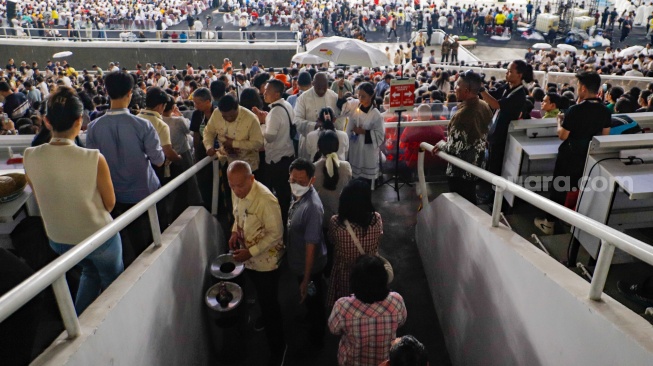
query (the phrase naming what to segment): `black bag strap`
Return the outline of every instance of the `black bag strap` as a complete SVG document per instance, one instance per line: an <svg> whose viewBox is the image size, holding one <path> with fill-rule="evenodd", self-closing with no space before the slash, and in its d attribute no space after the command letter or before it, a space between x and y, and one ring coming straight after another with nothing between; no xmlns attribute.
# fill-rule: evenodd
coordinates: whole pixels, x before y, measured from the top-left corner
<svg viewBox="0 0 653 366"><path fill-rule="evenodd" d="M276 107L281 107L286 113L288 117L289 129L289 134L292 141L295 137L296 136L292 136L292 130L293 126L291 117L290 116L289 111L283 105L279 103L280 104L276 104L272 107L273 109Z"/></svg>

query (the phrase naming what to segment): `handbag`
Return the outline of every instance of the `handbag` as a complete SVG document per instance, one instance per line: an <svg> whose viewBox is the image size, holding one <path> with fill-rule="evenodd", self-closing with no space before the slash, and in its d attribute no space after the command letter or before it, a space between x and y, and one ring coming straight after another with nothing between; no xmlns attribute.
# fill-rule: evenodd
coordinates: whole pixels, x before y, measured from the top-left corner
<svg viewBox="0 0 653 366"><path fill-rule="evenodd" d="M366 254L361 245L352 228L347 219L344 222L347 230L361 255L365 255ZM394 275L393 269L391 263L386 259L377 253L376 256L380 258L383 261L385 270L386 270L388 277L388 284L392 282Z"/></svg>

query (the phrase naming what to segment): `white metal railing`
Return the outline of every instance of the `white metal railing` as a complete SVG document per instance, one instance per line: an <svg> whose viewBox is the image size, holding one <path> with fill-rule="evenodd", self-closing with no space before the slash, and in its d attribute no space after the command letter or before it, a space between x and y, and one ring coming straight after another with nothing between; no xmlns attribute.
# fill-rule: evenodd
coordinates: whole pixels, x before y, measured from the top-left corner
<svg viewBox="0 0 653 366"><path fill-rule="evenodd" d="M80 326L73 302L65 277L66 272L76 265L105 242L147 211L152 229L154 248L161 247L161 231L159 225L156 203L168 195L207 165L213 162L214 168L212 214L217 214L217 194L219 182L219 162L211 157L206 157L153 193L111 222L34 274L0 298L0 323L7 318L46 288L52 285L60 312L69 338L74 338L79 336L81 332Z"/></svg>
<svg viewBox="0 0 653 366"><path fill-rule="evenodd" d="M600 302L615 248L619 249L653 266L653 247L643 242L556 203L503 178L446 153L439 151L437 155L448 162L466 171L495 186L495 195L492 213L492 227L498 227L501 214L501 209L503 198L503 193L506 191L539 208L544 211L553 215L579 229L600 239L602 243L594 273L591 282L589 293L589 299ZM419 183L422 199L422 207L428 207L428 201L424 171L424 159L425 151L431 151L434 146L423 141L420 146L420 151L418 157L418 171Z"/></svg>
<svg viewBox="0 0 653 366"><path fill-rule="evenodd" d="M277 43L282 42L297 43L299 38L296 32L286 30L282 31L262 29L244 31L236 30L218 30L206 29L199 32L202 38L198 39L194 30L166 30L162 31L130 29L124 30L100 30L94 29L88 32L84 29L76 31L69 36L67 29L51 28L40 29L36 28L26 28L18 29L10 27L0 27L0 38L17 39L28 39L50 41L94 41L105 42L109 41L118 42L139 42L176 43L180 44L189 43L208 43L241 41L258 42L272 42ZM173 31L180 35L182 31L189 37L184 40L168 38L163 40L164 34L172 35ZM48 32L55 31L59 32L56 35ZM250 34L255 34L256 38L252 39ZM143 38L138 37L142 31Z"/></svg>
<svg viewBox="0 0 653 366"><path fill-rule="evenodd" d="M405 121L401 120L401 128L416 127L439 126L446 126L449 124L449 120L440 120L418 121ZM398 122L384 122L384 128L395 128L398 126Z"/></svg>

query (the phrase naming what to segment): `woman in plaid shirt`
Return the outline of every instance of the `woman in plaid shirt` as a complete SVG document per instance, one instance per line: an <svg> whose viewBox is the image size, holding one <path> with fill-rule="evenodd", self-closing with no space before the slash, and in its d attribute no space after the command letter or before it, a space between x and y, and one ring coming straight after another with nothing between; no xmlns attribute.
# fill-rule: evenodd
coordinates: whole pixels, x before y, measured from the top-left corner
<svg viewBox="0 0 653 366"><path fill-rule="evenodd" d="M350 279L352 268L357 258L361 255L352 237L346 229L345 221L349 222L365 253L376 255L378 251L379 243L383 233L383 225L381 216L372 205L370 185L362 179L356 179L349 182L340 193L337 215L330 217L328 228L328 237L333 246L333 267L329 284L327 298L327 308L331 308L337 299L348 296L352 293L350 285Z"/></svg>
<svg viewBox="0 0 653 366"><path fill-rule="evenodd" d="M397 328L406 322L407 313L403 298L397 292L390 292L387 286L387 274L382 260L376 256L370 255L362 255L357 259L351 275L351 288L354 294L337 300L328 321L329 328L334 335L341 335L338 354L338 362L340 366L376 366L383 362L388 356L392 341L396 336Z"/></svg>

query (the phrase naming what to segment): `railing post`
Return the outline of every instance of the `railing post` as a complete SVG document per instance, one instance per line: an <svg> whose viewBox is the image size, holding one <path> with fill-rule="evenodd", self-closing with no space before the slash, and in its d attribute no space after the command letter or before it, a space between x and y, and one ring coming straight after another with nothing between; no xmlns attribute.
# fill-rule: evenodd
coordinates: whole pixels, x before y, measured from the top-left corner
<svg viewBox="0 0 653 366"><path fill-rule="evenodd" d="M60 313L69 338L77 338L81 333L81 329L72 298L66 281L65 274L52 283L52 286Z"/></svg>
<svg viewBox="0 0 653 366"><path fill-rule="evenodd" d="M150 222L151 229L153 237L153 241L156 248L162 244L161 238L161 232L156 205L156 203L148 208L148 214Z"/></svg>
<svg viewBox="0 0 653 366"><path fill-rule="evenodd" d="M220 161L217 159L212 162L213 166L213 187L212 192L211 213L214 216L218 214L219 187L220 183Z"/></svg>
<svg viewBox="0 0 653 366"><path fill-rule="evenodd" d="M419 190L418 194L421 196L422 204L422 209L426 209L428 205L428 193L425 180L424 165L425 156L425 152L421 147L418 154L418 184Z"/></svg>
<svg viewBox="0 0 653 366"><path fill-rule="evenodd" d="M500 221L501 215L501 211L503 200L503 193L505 188L495 184L495 193L492 214L492 227L498 227Z"/></svg>
<svg viewBox="0 0 653 366"><path fill-rule="evenodd" d="M590 286L589 299L596 301L600 301L606 281L615 250L615 246L603 240L602 243Z"/></svg>

